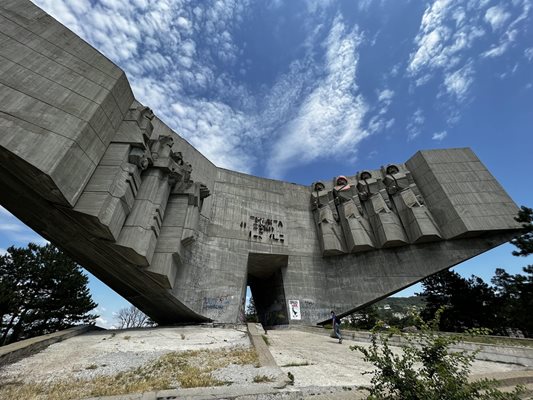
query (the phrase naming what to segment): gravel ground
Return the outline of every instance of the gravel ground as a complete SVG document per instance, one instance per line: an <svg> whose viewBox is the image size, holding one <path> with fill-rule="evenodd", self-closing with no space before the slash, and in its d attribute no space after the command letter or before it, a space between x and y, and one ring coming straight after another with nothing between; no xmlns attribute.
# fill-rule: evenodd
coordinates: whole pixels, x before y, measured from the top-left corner
<svg viewBox="0 0 533 400"><path fill-rule="evenodd" d="M71 377L76 378L89 379L96 376L111 375L141 366L169 352L208 349L216 349L237 346L251 346L245 327L232 329L192 326L190 327L180 327L90 332L52 345L37 354L5 367L0 370L0 380L21 380L25 382L49 382Z"/></svg>
<svg viewBox="0 0 533 400"><path fill-rule="evenodd" d="M212 375L216 379L227 382L231 382L234 384L250 384L254 383L254 378L265 377L269 380L267 381L263 381L258 383L269 383L274 381L278 377L279 369L271 367L262 367L258 368L248 365L249 366L236 365L232 364L227 367L214 371Z"/></svg>

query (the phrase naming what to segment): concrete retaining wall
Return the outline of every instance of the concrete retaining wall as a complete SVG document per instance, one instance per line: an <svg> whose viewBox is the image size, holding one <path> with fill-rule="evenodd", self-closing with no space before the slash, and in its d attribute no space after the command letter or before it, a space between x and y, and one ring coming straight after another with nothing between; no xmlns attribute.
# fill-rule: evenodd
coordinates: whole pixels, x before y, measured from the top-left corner
<svg viewBox="0 0 533 400"><path fill-rule="evenodd" d="M468 342L461 342L451 347L451 351L478 351L475 358L479 360L521 365L529 367L533 367L533 347L519 346L512 346L496 345ZM354 331L342 330L343 339L353 340L360 342L371 342L371 333L366 331ZM329 336L331 331L323 328L298 326L291 326L291 329L296 329L308 332ZM392 346L401 346L407 343L401 336L392 336L389 342Z"/></svg>
<svg viewBox="0 0 533 400"><path fill-rule="evenodd" d="M10 364L41 351L52 344L87 332L91 330L102 329L91 325L84 325L74 327L57 332L28 339L1 347L0 348L0 367L4 365Z"/></svg>

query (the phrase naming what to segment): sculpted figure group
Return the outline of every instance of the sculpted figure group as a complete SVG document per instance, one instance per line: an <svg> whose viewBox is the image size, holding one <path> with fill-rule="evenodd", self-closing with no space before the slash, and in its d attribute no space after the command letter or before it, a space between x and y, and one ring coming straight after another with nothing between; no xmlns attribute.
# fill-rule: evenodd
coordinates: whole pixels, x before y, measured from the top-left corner
<svg viewBox="0 0 533 400"><path fill-rule="evenodd" d="M421 195L408 170L402 165L391 164L378 170L358 172L351 180L344 176L337 176L329 186L322 182L315 182L312 186L311 202L323 255L328 256L366 251L378 248L383 248L437 240L441 240L441 234L431 214L425 205Z"/></svg>
<svg viewBox="0 0 533 400"><path fill-rule="evenodd" d="M74 209L89 228L95 239L110 241L113 250L135 265L145 267L163 287L170 288L173 284L181 249L194 241L198 231L200 211L203 199L209 195L209 190L201 183L192 181L190 177L192 170L191 164L184 161L181 153L173 150L174 140L171 136L154 133L152 121L154 115L149 108L134 105L128 112L76 205ZM170 243L159 238L169 236L179 235L179 239Z"/></svg>

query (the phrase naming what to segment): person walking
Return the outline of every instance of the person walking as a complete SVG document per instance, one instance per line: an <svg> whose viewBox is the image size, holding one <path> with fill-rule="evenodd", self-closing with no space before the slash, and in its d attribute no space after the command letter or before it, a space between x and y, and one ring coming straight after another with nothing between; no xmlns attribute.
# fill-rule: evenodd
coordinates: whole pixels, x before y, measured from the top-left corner
<svg viewBox="0 0 533 400"><path fill-rule="evenodd" d="M333 310L331 312L332 324L335 336L339 339L339 344L342 344L342 336L340 330L340 325L341 321L339 317L338 318Z"/></svg>

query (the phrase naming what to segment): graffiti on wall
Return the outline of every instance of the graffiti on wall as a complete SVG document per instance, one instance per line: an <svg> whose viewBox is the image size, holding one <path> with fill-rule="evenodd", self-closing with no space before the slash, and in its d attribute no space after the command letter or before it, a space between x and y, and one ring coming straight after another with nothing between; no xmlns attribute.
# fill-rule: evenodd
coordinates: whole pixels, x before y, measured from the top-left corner
<svg viewBox="0 0 533 400"><path fill-rule="evenodd" d="M228 295L223 295L225 296L211 297L204 297L203 302L203 309L208 310L221 310L223 309L230 304L230 296Z"/></svg>
<svg viewBox="0 0 533 400"><path fill-rule="evenodd" d="M242 221L240 223L240 228L245 232L249 240L257 241L272 244L278 244L282 245L285 244L286 238L285 233L285 229L283 221L279 219L251 215L248 220Z"/></svg>

